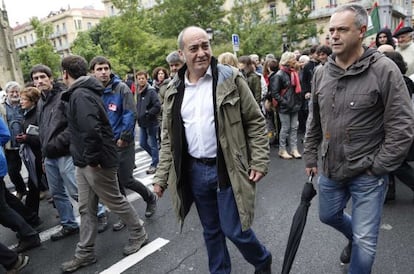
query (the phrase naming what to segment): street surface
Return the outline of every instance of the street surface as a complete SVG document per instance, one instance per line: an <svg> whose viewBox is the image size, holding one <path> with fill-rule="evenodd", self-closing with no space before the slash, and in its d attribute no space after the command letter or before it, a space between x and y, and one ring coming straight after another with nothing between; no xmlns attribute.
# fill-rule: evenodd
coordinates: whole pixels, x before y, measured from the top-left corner
<svg viewBox="0 0 414 274"><path fill-rule="evenodd" d="M115 274L119 273L166 274L197 274L208 273L207 256L202 236L202 230L194 206L186 220L181 233L173 211L169 191L166 191L164 197L159 200L158 209L154 216L148 219L144 218L145 202L133 192L127 196L144 221L151 242L137 253L127 257L122 256L122 249L127 240L128 234L126 229L119 232L113 232L112 227L97 236L96 249L97 263L81 269L75 273L89 274L96 273ZM280 273L292 217L299 203L302 185L307 179L304 173L304 164L302 160L282 160L277 157L277 148L271 147L270 173L258 184L255 221L253 227L258 237L273 254L273 273ZM414 273L414 217L414 195L406 186L397 182L397 200L385 205L376 260L372 273L385 274L407 274ZM309 210L308 221L291 274L342 274L347 273L347 267L340 264L339 254L347 242L343 236L320 222L317 214L318 198L316 195ZM60 266L62 262L69 260L73 255L79 235L74 235L56 242L50 241L50 234L60 229L57 212L47 201L41 201L41 209L40 216L44 222L41 228L42 246L25 253L30 256L30 264L20 273L35 274L48 274L61 273ZM152 176L146 175L145 170L149 167L150 158L144 151L138 151L136 155L136 168L134 172L135 177L149 186L152 182ZM231 242L228 242L232 263L232 273L241 274L254 272L253 267L246 262ZM11 248L18 243L14 233L8 229L0 226L0 241ZM109 212L110 226L117 221L117 217Z"/></svg>

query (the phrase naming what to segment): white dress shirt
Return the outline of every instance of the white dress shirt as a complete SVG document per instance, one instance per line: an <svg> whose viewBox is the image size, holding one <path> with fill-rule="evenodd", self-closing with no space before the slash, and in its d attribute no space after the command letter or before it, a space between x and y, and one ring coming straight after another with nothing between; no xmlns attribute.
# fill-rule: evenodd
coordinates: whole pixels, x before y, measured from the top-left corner
<svg viewBox="0 0 414 274"><path fill-rule="evenodd" d="M209 67L205 75L194 84L190 83L187 77L187 72L185 75L185 87L184 96L181 108L181 114L184 124L186 138L188 145L188 151L191 156L195 158L215 158L217 150L216 132L215 129L214 112L213 95L212 86L213 80L211 71L211 67Z"/></svg>

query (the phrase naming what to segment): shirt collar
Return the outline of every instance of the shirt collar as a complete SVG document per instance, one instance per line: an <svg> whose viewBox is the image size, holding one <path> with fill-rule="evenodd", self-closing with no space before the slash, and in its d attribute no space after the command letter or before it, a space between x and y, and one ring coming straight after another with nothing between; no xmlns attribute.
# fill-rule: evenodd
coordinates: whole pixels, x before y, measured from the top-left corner
<svg viewBox="0 0 414 274"><path fill-rule="evenodd" d="M212 77L212 73L211 66L210 64L206 72L203 77L200 78L199 81L202 80L207 79L211 79ZM188 79L188 68L184 75L185 85L187 86L196 85L191 83L190 83Z"/></svg>

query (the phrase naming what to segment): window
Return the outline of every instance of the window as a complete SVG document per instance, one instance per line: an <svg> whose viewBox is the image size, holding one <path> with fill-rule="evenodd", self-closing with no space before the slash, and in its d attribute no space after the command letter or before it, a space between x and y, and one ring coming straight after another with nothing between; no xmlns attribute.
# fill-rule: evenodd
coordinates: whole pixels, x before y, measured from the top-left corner
<svg viewBox="0 0 414 274"><path fill-rule="evenodd" d="M312 11L316 9L316 1L315 0L311 0L310 5L310 7Z"/></svg>
<svg viewBox="0 0 414 274"><path fill-rule="evenodd" d="M88 30L92 28L92 23L91 22L87 22L87 28Z"/></svg>

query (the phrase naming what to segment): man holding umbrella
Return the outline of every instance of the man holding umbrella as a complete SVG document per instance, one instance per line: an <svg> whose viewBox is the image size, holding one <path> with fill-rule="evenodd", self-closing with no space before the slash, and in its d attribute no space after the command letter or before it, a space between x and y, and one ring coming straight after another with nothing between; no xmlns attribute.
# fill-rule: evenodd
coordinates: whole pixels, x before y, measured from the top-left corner
<svg viewBox="0 0 414 274"><path fill-rule="evenodd" d="M305 139L304 155L307 175L318 172L317 164L318 148L321 147L322 167L318 183L319 189L319 208L320 220L338 230L348 239L349 243L342 252L340 258L342 263L350 263L348 273L370 273L374 261L384 198L386 192L388 179L387 174L399 167L411 145L414 133L414 115L409 97L402 76L396 66L391 61L375 50L363 47L362 42L367 29L368 17L365 9L358 5L346 5L338 8L331 17L329 25L333 54L328 59L324 66L319 67L315 72L312 85L312 101ZM352 210L350 214L344 212L347 203L352 196Z"/></svg>

